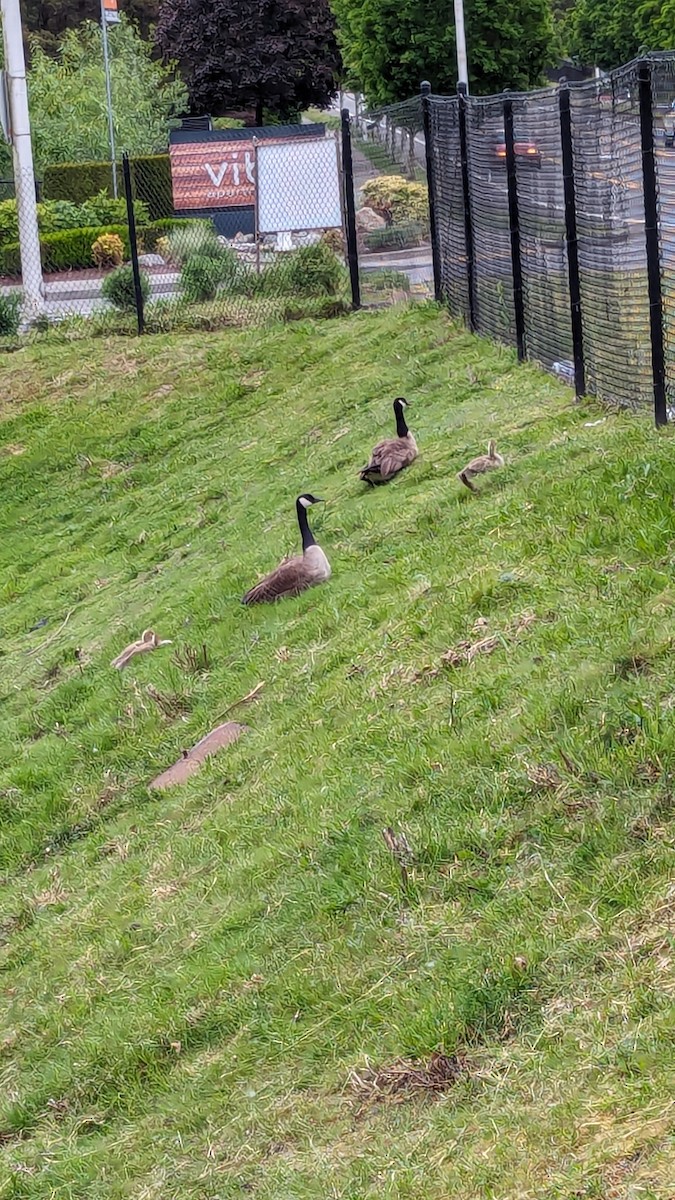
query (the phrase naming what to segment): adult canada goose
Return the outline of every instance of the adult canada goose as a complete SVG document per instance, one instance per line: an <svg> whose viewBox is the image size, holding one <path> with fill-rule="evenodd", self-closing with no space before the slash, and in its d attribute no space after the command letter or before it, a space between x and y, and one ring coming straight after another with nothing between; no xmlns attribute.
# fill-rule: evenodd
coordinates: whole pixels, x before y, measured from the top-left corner
<svg viewBox="0 0 675 1200"><path fill-rule="evenodd" d="M412 464L418 453L417 445L414 437L408 428L403 409L409 405L405 398L399 396L393 403L396 419L397 437L381 441L372 451L370 463L360 471L360 479L372 486L387 482L402 470Z"/></svg>
<svg viewBox="0 0 675 1200"><path fill-rule="evenodd" d="M303 553L285 560L273 571L244 595L241 602L247 605L266 602L273 602L283 598L296 596L305 590L328 580L331 574L331 567L324 552L317 544L308 524L307 510L312 504L324 502L308 492L297 497L296 508L302 543Z"/></svg>
<svg viewBox="0 0 675 1200"><path fill-rule="evenodd" d="M458 473L458 478L469 490L478 491L471 482L472 478L504 466L504 459L496 450L495 440L490 440L487 455L482 455L470 461L464 469Z"/></svg>

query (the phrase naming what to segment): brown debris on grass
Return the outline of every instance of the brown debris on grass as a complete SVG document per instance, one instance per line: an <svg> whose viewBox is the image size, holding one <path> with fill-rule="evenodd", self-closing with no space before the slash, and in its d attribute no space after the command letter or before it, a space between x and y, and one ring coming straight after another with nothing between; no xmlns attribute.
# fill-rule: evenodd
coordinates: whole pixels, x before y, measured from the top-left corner
<svg viewBox="0 0 675 1200"><path fill-rule="evenodd" d="M554 765L549 763L542 764L533 764L527 768L527 777L532 786L536 790L558 790L563 784L562 778Z"/></svg>
<svg viewBox="0 0 675 1200"><path fill-rule="evenodd" d="M536 615L532 613L524 613L519 617L502 633L497 633L484 637L473 643L466 640L460 642L441 656L441 661L445 666L453 668L469 664L479 657L493 653L501 645L505 645L510 641L514 641L537 620Z"/></svg>
<svg viewBox="0 0 675 1200"><path fill-rule="evenodd" d="M183 783L198 771L203 762L239 739L249 727L233 722L228 722L218 726L203 738L189 751L183 751L182 757L169 768L154 778L149 785L150 790L163 790Z"/></svg>
<svg viewBox="0 0 675 1200"><path fill-rule="evenodd" d="M111 665L115 669L122 671L134 657L140 654L150 652L164 646L172 644L170 640L162 639L151 629L147 629L142 634L141 638L127 646L116 658L112 660Z"/></svg>
<svg viewBox="0 0 675 1200"><path fill-rule="evenodd" d="M391 827L383 829L383 838L388 849L399 866L404 887L408 885L409 879L408 872L414 861L414 854L403 831L397 835Z"/></svg>
<svg viewBox="0 0 675 1200"><path fill-rule="evenodd" d="M401 1058L384 1067L376 1068L367 1065L357 1071L353 1070L350 1075L350 1086L363 1104L388 1101L400 1103L418 1096L437 1096L449 1090L466 1071L466 1064L459 1056L433 1052L428 1060Z"/></svg>

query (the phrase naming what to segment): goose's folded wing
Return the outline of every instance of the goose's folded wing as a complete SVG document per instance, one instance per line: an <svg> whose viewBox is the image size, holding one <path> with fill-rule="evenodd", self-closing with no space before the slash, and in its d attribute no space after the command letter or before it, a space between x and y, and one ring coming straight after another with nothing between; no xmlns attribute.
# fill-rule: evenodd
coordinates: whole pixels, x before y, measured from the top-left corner
<svg viewBox="0 0 675 1200"><path fill-rule="evenodd" d="M377 447L380 452L378 456L378 469L383 478L390 477L410 464L416 456L416 451L413 445L402 439L396 439Z"/></svg>
<svg viewBox="0 0 675 1200"><path fill-rule="evenodd" d="M242 602L247 605L265 602L269 602L286 597L291 597L299 594L313 583L302 556L297 556L286 560L244 595Z"/></svg>

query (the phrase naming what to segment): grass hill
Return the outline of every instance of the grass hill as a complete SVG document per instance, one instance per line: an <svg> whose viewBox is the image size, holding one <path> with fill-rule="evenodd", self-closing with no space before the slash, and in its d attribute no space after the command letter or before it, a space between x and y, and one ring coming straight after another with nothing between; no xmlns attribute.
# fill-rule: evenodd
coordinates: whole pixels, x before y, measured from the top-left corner
<svg viewBox="0 0 675 1200"><path fill-rule="evenodd" d="M40 344L0 363L0 970L0 1197L4 1200L228 1200L232 1198L377 1200L671 1200L675 1194L674 850L674 439L642 418L575 405L569 391L510 354L458 330L432 305L321 323L212 336ZM329 501L310 516L334 569L331 583L279 606L247 610L238 601L245 588L298 544L293 500L307 488ZM229 707L264 681L257 701L233 712L251 731L179 790L152 795L147 782L215 725ZM393 432L392 398L407 395L421 459L389 487L367 492L355 475L376 440ZM494 435L508 465L468 494L455 472ZM175 643L115 673L110 660L148 625ZM413 1088L422 1073L437 1050L449 1056L456 1078L441 1094ZM412 847L407 879L381 836L389 826Z"/></svg>

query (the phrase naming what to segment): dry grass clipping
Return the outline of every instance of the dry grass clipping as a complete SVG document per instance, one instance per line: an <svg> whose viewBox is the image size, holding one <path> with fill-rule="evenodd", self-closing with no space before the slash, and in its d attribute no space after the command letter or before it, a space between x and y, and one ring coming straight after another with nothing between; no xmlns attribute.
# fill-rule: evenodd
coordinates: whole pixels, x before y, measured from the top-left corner
<svg viewBox="0 0 675 1200"><path fill-rule="evenodd" d="M352 1070L350 1077L350 1086L363 1104L389 1101L395 1103L401 1103L416 1096L437 1096L449 1090L466 1071L466 1063L456 1055L449 1056L435 1051L428 1060L402 1058L385 1067L373 1068L369 1064L358 1071Z"/></svg>

